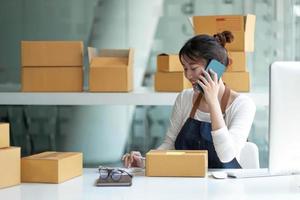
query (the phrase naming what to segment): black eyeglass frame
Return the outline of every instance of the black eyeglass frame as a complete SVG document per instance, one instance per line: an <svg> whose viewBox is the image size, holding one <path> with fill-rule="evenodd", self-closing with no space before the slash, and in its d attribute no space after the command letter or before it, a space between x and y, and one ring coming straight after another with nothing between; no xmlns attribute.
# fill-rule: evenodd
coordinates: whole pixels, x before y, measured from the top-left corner
<svg viewBox="0 0 300 200"><path fill-rule="evenodd" d="M131 174L125 170L123 170L119 168L111 168L99 166L98 170L99 172L99 179L103 180L107 180L110 177L113 181L117 182L121 180L122 176L124 176L124 173L130 177L131 178L133 177L132 174ZM105 171L105 172L107 175L105 177L101 176L104 172L101 175L101 171ZM114 174L118 174L117 179L116 176L113 176Z"/></svg>

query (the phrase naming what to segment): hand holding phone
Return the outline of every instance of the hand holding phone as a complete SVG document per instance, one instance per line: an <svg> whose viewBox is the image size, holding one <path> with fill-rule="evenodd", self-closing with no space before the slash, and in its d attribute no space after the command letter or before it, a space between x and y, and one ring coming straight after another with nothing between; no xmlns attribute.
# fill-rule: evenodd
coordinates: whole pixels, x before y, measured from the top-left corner
<svg viewBox="0 0 300 200"><path fill-rule="evenodd" d="M214 71L217 75L218 79L219 80L225 71L226 69L225 65L224 65L218 61L214 59L212 59L208 64L205 69L205 71L209 73L213 79L211 72L210 74L210 70ZM204 93L204 92L200 85L197 82L196 87L200 92Z"/></svg>

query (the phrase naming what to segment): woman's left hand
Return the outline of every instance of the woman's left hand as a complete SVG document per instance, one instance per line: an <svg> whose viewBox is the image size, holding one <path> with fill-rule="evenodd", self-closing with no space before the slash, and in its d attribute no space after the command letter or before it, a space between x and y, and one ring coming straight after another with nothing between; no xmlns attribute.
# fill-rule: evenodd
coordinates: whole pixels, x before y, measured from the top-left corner
<svg viewBox="0 0 300 200"><path fill-rule="evenodd" d="M202 69L202 73L199 78L198 83L202 88L204 92L204 96L206 101L209 105L216 103L218 103L218 97L219 87L217 74L212 70L210 68L209 73ZM211 73L212 77L210 75Z"/></svg>

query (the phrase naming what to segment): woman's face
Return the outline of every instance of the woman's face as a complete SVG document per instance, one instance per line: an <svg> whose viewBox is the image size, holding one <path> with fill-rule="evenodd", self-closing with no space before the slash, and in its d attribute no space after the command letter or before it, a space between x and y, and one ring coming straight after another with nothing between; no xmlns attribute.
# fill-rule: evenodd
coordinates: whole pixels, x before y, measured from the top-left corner
<svg viewBox="0 0 300 200"><path fill-rule="evenodd" d="M196 62L190 59L185 56L183 56L182 58L181 56L182 65L183 63L184 73L185 77L191 82L193 87L195 91L197 90L196 87L196 82L202 74L202 69L205 70L206 63L200 61Z"/></svg>

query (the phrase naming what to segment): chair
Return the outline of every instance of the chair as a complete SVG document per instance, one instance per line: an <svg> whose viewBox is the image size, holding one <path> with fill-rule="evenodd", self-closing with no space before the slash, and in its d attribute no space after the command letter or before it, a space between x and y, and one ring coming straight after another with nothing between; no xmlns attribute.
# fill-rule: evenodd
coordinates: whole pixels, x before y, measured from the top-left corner
<svg viewBox="0 0 300 200"><path fill-rule="evenodd" d="M250 142L246 142L245 146L242 149L240 155L240 164L243 169L256 169L260 167L259 164L259 153L258 148L256 144Z"/></svg>

